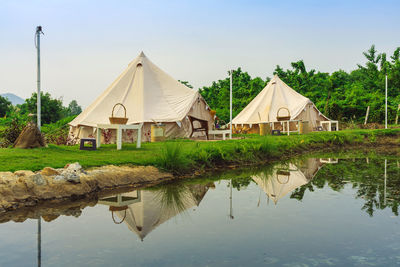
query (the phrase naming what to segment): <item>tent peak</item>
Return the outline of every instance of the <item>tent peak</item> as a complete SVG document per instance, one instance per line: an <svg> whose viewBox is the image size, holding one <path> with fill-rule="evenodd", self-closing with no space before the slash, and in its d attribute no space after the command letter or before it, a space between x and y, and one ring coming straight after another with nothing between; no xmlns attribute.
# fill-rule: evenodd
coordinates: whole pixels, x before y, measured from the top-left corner
<svg viewBox="0 0 400 267"><path fill-rule="evenodd" d="M146 57L143 51L141 51L139 55L139 57Z"/></svg>
<svg viewBox="0 0 400 267"><path fill-rule="evenodd" d="M272 80L281 80L278 75L279 74L275 74Z"/></svg>

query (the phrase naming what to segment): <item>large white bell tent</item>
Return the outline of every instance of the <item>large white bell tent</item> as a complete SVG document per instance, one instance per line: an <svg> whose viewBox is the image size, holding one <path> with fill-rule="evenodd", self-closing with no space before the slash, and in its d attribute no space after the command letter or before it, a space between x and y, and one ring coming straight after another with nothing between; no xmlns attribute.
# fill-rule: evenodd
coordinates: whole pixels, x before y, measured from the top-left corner
<svg viewBox="0 0 400 267"><path fill-rule="evenodd" d="M70 123L70 131L69 138L76 142L81 138L95 136L95 133L97 124L108 124L114 105L115 107L114 116L121 117L125 116L128 118L127 124L133 124L144 123L142 131L142 141L149 141L151 125L156 122L165 124L166 128L165 133L166 137L188 137L191 132L191 126L188 116L208 121L211 128L213 119L208 106L197 90L191 89L173 78L158 67L147 58L142 51L136 59L132 61L122 73L98 98ZM115 142L116 131L108 130L108 137L103 133L102 142ZM123 135L123 141L132 141L137 136L128 130ZM126 115L124 113L124 108L120 105L115 106L117 103L121 103L126 109Z"/></svg>

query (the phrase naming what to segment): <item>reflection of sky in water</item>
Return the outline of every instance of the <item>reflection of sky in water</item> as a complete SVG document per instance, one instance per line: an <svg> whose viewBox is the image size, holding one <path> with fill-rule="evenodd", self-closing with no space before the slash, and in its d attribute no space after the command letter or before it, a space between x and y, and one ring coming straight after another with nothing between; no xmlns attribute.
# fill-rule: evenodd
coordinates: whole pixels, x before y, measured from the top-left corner
<svg viewBox="0 0 400 267"><path fill-rule="evenodd" d="M361 208L365 202L365 198L361 197L356 198L357 190L350 184L346 184L340 192L333 191L327 184L321 189L314 187L314 192L306 191L302 200L290 199L290 193L280 198L276 206L271 200L267 205L267 195L254 181L239 191L233 188L233 221L229 217L229 180L215 181L216 188L207 191L199 206L190 207L185 211L158 225L141 241L135 233L130 231L125 223L114 225L108 206L100 205L84 209L80 218L62 216L50 223L42 222L42 262L44 266L53 265L94 265L115 266L140 265L205 266L259 265L272 264L289 266L318 265L400 265L400 221L389 208L375 210L372 218ZM7 223L0 225L1 242L0 249L0 266L28 266L36 264L36 220L28 220L23 223ZM315 179L324 179L328 173L322 167ZM345 167L347 163L341 162L339 166L329 165L329 169ZM383 163L382 173L376 176L383 187ZM389 172L392 176L400 173L393 168ZM393 190L393 177L389 177L389 184ZM388 164L393 167L396 163L392 161Z"/></svg>

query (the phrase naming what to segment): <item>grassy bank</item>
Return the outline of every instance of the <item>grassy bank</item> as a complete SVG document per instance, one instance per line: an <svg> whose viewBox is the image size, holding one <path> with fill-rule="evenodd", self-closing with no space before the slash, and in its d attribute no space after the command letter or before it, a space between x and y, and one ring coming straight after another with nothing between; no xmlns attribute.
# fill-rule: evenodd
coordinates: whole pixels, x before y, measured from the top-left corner
<svg viewBox="0 0 400 267"><path fill-rule="evenodd" d="M38 170L48 166L57 168L65 166L65 164L78 161L84 168L111 164L118 165L128 164L137 165L151 165L177 173L182 173L188 171L230 164L253 164L267 160L279 158L320 148L341 147L352 145L372 145L385 138L390 138L395 145L400 145L400 129L389 129L387 130L352 130L336 132L316 132L305 135L277 136L247 136L243 139L212 142L198 142L187 140L179 140L155 143L143 143L141 149L136 149L134 144L124 144L121 151L116 151L116 145L103 145L98 151L80 151L78 146L64 146L50 145L46 148L34 149L16 149L8 148L0 149L0 171L33 170Z"/></svg>

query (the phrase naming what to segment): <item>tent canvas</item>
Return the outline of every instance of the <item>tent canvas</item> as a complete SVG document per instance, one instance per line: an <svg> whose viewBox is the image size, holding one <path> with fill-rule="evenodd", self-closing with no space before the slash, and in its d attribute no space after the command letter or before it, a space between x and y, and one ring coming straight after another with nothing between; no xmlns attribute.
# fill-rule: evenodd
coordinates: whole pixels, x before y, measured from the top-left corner
<svg viewBox="0 0 400 267"><path fill-rule="evenodd" d="M142 240L152 231L160 225L179 214L184 212L193 207L198 206L208 190L208 187L200 185L194 185L184 189L181 193L179 207L176 207L176 203L166 203L163 198L161 191L147 190L141 191L141 201L133 204L128 205L128 209L125 211L117 211L116 214L128 227L132 232L136 233L141 240ZM131 193L124 194L128 196L135 193Z"/></svg>
<svg viewBox="0 0 400 267"><path fill-rule="evenodd" d="M278 200L294 190L299 187L306 184L312 180L323 165L318 159L310 158L305 161L300 168L295 165L291 163L287 166L279 165L275 167L271 175L267 175L263 173L253 176L252 178L261 189L267 194L269 198L273 200L276 205Z"/></svg>
<svg viewBox="0 0 400 267"><path fill-rule="evenodd" d="M329 119L321 113L310 99L300 94L285 84L276 74L271 81L267 85L232 121L234 125L251 125L266 122L278 122L277 117L278 110L283 107L288 109L290 112L291 120L298 120L309 121L313 128L319 126L319 121L327 121Z"/></svg>
<svg viewBox="0 0 400 267"><path fill-rule="evenodd" d="M144 123L143 136L144 141L149 140L150 136L150 125L155 122L166 123L166 137L187 137L191 131L191 127L187 117L188 115L208 121L211 127L213 119L210 113L210 109L198 91L191 89L174 79L149 60L142 52L136 59L132 61L117 79L90 105L70 123L70 138L78 140L79 138L93 136L97 124L109 124L109 118L114 105L121 102L126 108L126 116L128 120L127 124L131 124ZM123 109L121 106L116 106L114 116L124 116ZM125 134L123 141L129 141L130 136ZM115 132L112 138L109 139L115 139Z"/></svg>

